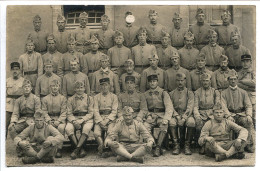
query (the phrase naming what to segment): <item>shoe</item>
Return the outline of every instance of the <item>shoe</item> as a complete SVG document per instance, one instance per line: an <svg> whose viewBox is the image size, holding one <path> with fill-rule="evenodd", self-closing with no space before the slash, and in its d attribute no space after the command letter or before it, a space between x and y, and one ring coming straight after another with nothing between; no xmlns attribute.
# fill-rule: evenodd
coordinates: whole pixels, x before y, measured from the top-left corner
<svg viewBox="0 0 260 171"><path fill-rule="evenodd" d="M117 162L123 162L128 161L130 160L122 156L118 155L117 156Z"/></svg>
<svg viewBox="0 0 260 171"><path fill-rule="evenodd" d="M245 156L244 152L239 152L235 154L234 157L236 159L240 159L240 160L245 158Z"/></svg>
<svg viewBox="0 0 260 171"><path fill-rule="evenodd" d="M205 153L205 147L203 145L201 148L200 146L199 153L199 154L204 155Z"/></svg>
<svg viewBox="0 0 260 171"><path fill-rule="evenodd" d="M103 148L103 145L99 145L98 148L98 155L101 156L102 156L104 146Z"/></svg>
<svg viewBox="0 0 260 171"><path fill-rule="evenodd" d="M81 148L79 156L80 158L84 158L87 154L87 153L84 148Z"/></svg>
<svg viewBox="0 0 260 171"><path fill-rule="evenodd" d="M61 149L58 149L56 153L55 158L62 158Z"/></svg>
<svg viewBox="0 0 260 171"><path fill-rule="evenodd" d="M112 151L108 151L110 152L103 152L101 156L101 158L108 158L115 155L114 154Z"/></svg>
<svg viewBox="0 0 260 171"><path fill-rule="evenodd" d="M179 155L180 153L180 145L181 144L177 143L173 145L175 146L174 147L172 153L174 155Z"/></svg>
<svg viewBox="0 0 260 171"><path fill-rule="evenodd" d="M22 160L23 163L26 164L37 164L35 163L40 162L39 158L35 157L23 157Z"/></svg>
<svg viewBox="0 0 260 171"><path fill-rule="evenodd" d="M52 157L43 157L41 160L42 163L54 163L54 158Z"/></svg>
<svg viewBox="0 0 260 171"><path fill-rule="evenodd" d="M78 157L80 152L80 148L76 148L71 154L70 156L72 160L74 160Z"/></svg>
<svg viewBox="0 0 260 171"><path fill-rule="evenodd" d="M154 156L155 157L159 157L161 154L161 149L158 145L155 149L153 157Z"/></svg>
<svg viewBox="0 0 260 171"><path fill-rule="evenodd" d="M190 148L190 144L189 143L185 143L184 151L185 155L192 155L191 149Z"/></svg>
<svg viewBox="0 0 260 171"><path fill-rule="evenodd" d="M249 153L254 153L254 149L252 144L248 144L245 148L245 152L246 151Z"/></svg>
<svg viewBox="0 0 260 171"><path fill-rule="evenodd" d="M24 156L24 154L21 148L17 147L16 146L17 157L19 157L19 158Z"/></svg>
<svg viewBox="0 0 260 171"><path fill-rule="evenodd" d="M226 159L227 158L225 154L215 154L215 160L216 162L220 162Z"/></svg>
<svg viewBox="0 0 260 171"><path fill-rule="evenodd" d="M143 164L144 162L144 157L133 157L132 156L131 161Z"/></svg>

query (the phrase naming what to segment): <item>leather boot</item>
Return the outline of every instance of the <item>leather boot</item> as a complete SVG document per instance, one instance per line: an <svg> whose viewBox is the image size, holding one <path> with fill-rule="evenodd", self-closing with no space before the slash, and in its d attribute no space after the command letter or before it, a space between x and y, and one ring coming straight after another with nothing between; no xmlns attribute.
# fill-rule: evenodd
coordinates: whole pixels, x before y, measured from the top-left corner
<svg viewBox="0 0 260 171"><path fill-rule="evenodd" d="M185 150L184 148L185 155L191 155L192 153L190 147L190 145L193 133L193 128L187 127L187 132L185 144Z"/></svg>
<svg viewBox="0 0 260 171"><path fill-rule="evenodd" d="M41 162L46 163L54 163L54 158L52 157L43 157L41 160Z"/></svg>
<svg viewBox="0 0 260 171"><path fill-rule="evenodd" d="M143 156L141 157L133 157L132 156L131 161L136 162L143 164L144 162L144 157Z"/></svg>
<svg viewBox="0 0 260 171"><path fill-rule="evenodd" d="M98 144L98 155L101 156L102 156L104 146L103 141L101 137L97 137L96 140Z"/></svg>
<svg viewBox="0 0 260 171"><path fill-rule="evenodd" d="M22 160L23 163L26 164L37 164L35 163L40 162L40 159L38 157L23 157Z"/></svg>
<svg viewBox="0 0 260 171"><path fill-rule="evenodd" d="M79 140L77 147L80 148L80 152L79 157L82 158L86 156L87 154L84 148L87 146L85 146L88 136L86 134L82 134Z"/></svg>
<svg viewBox="0 0 260 171"><path fill-rule="evenodd" d="M129 159L125 157L118 155L117 156L117 162L122 162L129 161Z"/></svg>
<svg viewBox="0 0 260 171"><path fill-rule="evenodd" d="M62 149L57 149L57 151L55 157L56 158L61 158L62 157L61 150Z"/></svg>
<svg viewBox="0 0 260 171"><path fill-rule="evenodd" d="M76 148L78 143L77 139L75 135L72 135L68 137L71 143L72 148L75 149Z"/></svg>
<svg viewBox="0 0 260 171"><path fill-rule="evenodd" d="M178 128L176 127L172 127L168 128L170 129L173 145L173 149L172 154L175 155L176 155L180 154L180 144L178 142Z"/></svg>
<svg viewBox="0 0 260 171"><path fill-rule="evenodd" d="M226 159L227 158L225 154L215 154L215 160L216 162L220 162Z"/></svg>
<svg viewBox="0 0 260 171"><path fill-rule="evenodd" d="M179 129L180 134L179 145L180 143L180 148L183 148L185 143L185 136L186 130L185 132L186 127L182 126L180 126ZM178 132L178 129L177 130Z"/></svg>
<svg viewBox="0 0 260 171"><path fill-rule="evenodd" d="M71 153L70 158L71 156L71 160L75 160L79 155L80 151L81 148L78 147Z"/></svg>
<svg viewBox="0 0 260 171"><path fill-rule="evenodd" d="M157 146L154 153L154 157L159 157L161 154L161 146L166 134L166 132L161 131L159 134L158 141L157 142Z"/></svg>

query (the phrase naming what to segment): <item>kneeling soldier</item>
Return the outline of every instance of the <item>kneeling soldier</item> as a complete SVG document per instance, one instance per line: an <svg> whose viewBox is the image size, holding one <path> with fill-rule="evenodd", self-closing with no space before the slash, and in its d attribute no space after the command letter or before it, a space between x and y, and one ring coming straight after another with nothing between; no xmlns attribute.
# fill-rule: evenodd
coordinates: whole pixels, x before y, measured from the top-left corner
<svg viewBox="0 0 260 171"><path fill-rule="evenodd" d="M74 150L70 156L72 160L76 159L78 157L82 158L86 156L85 146L90 132L93 127L93 98L90 96L84 93L85 91L85 87L84 82L78 81L75 84L75 92L76 92L73 96L68 99L67 106L67 118L68 122L66 126L65 130L71 142L76 149ZM81 131L81 135L79 140L78 141L75 134L76 130L80 130Z"/></svg>
<svg viewBox="0 0 260 171"><path fill-rule="evenodd" d="M224 112L222 108L221 104L216 104L213 109L213 114L214 118L206 122L202 129L201 134L199 140L199 145L204 146L205 144L205 149L206 155L213 156L214 156L215 153L215 160L219 162L230 157L235 155L235 158L242 159L245 157L245 154L243 153L247 138L248 134L248 131L244 128L229 120L225 119L224 118ZM237 139L231 141L229 136L231 130L235 131L238 135Z"/></svg>
<svg viewBox="0 0 260 171"><path fill-rule="evenodd" d="M150 133L147 130L141 122L134 120L133 119L133 114L134 110L131 107L125 106L123 110L123 120L117 123L116 124L115 126L109 134L105 142L118 156L117 155L117 160L118 162L123 161L132 161L142 163L144 162L144 157L146 153L151 151L154 140ZM144 139L146 143L143 142Z"/></svg>
<svg viewBox="0 0 260 171"><path fill-rule="evenodd" d="M53 163L54 161L53 156L55 153L58 144L62 144L64 138L60 132L51 125L49 125L44 122L44 118L45 114L43 112L39 111L35 113L34 118L35 124L33 124L28 127L19 134L14 140L15 143L17 147L21 148L26 157L22 158L22 160L23 164L34 164L41 161L41 162L46 163Z"/></svg>

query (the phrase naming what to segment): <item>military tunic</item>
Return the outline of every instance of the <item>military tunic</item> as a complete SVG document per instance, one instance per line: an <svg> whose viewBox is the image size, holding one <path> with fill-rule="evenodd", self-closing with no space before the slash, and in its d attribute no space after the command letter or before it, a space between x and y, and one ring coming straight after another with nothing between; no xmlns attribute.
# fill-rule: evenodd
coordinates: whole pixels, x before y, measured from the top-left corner
<svg viewBox="0 0 260 171"><path fill-rule="evenodd" d="M160 45L157 49L157 54L159 58L159 61L158 66L164 70L166 70L171 67L171 62L170 58L173 54L178 53L177 49L176 49L173 47L169 45L165 48L164 48Z"/></svg>
<svg viewBox="0 0 260 171"><path fill-rule="evenodd" d="M195 91L200 88L202 84L201 80L201 76L203 73L207 73L207 74L211 75L211 87L215 88L216 90L216 84L214 76L212 71L209 71L209 70L205 68L205 70L203 71L199 71L201 70L196 69L190 72L191 81L191 85L192 91Z"/></svg>
<svg viewBox="0 0 260 171"><path fill-rule="evenodd" d="M84 28L80 26L74 30L73 33L74 36L77 43L77 50L82 53L85 54L89 52L90 51L90 47L89 42L90 41L92 32L91 31L88 27L86 27Z"/></svg>
<svg viewBox="0 0 260 171"><path fill-rule="evenodd" d="M77 59L79 60L79 62L80 71L85 71L89 69L87 68L88 66L82 64L84 63L83 60L83 54L79 52L73 51L73 53L69 52L66 52L63 56L63 63L64 75L69 73L71 71L70 66L70 61L74 61L72 60Z"/></svg>
<svg viewBox="0 0 260 171"><path fill-rule="evenodd" d="M129 76L130 75L135 77L135 81L136 87L135 87L138 92L140 89L140 85L141 75L138 73L134 71L133 72L132 74L125 73L121 75L119 82L121 83L122 91L122 92L126 91L126 87L125 80L126 76Z"/></svg>
<svg viewBox="0 0 260 171"><path fill-rule="evenodd" d="M42 54L46 53L47 49L47 41L48 33L44 31L40 31L42 30L38 31L34 31L31 33L32 39L35 45L35 51L40 53L41 54Z"/></svg>
<svg viewBox="0 0 260 171"><path fill-rule="evenodd" d="M187 28L183 28L177 29L173 27L170 32L171 38L171 45L177 49L181 49L184 45L184 37L185 33L189 30Z"/></svg>
<svg viewBox="0 0 260 171"><path fill-rule="evenodd" d="M52 61L53 67L53 73L54 73L60 77L62 78L63 76L63 66L64 68L63 59L63 54L62 54L56 50L54 53L47 52L47 53L42 56L43 63L47 62L48 61Z"/></svg>
<svg viewBox="0 0 260 171"><path fill-rule="evenodd" d="M147 43L155 45L156 48L160 43L161 45L161 36L162 30L166 31L166 27L161 24L158 23L154 25L153 24L149 24L146 28L147 30L147 34L148 38L147 39Z"/></svg>
<svg viewBox="0 0 260 171"><path fill-rule="evenodd" d="M68 50L67 46L69 45L67 45L69 34L70 34L69 31L64 30L63 32L57 31L59 32L55 33L54 34L56 41L56 47L59 52L63 54L67 52Z"/></svg>
<svg viewBox="0 0 260 171"><path fill-rule="evenodd" d="M139 27L135 26L130 26L130 28L127 24L126 26L119 29L123 34L124 38L124 43L123 43L126 47L131 48L137 45L138 45L137 34L137 33L139 29Z"/></svg>
<svg viewBox="0 0 260 171"><path fill-rule="evenodd" d="M193 48L189 49L185 46L179 50L178 51L180 58L180 65L184 68L190 71L196 68L196 59L199 54L199 50L195 48L191 47Z"/></svg>
<svg viewBox="0 0 260 171"><path fill-rule="evenodd" d="M114 43L113 36L115 32L111 29L103 30L102 29L98 30L95 34L97 34L97 39L98 37L100 48L99 46L100 51L106 54L107 54L107 50L112 47L113 47Z"/></svg>
<svg viewBox="0 0 260 171"><path fill-rule="evenodd" d="M235 71L228 68L227 69L226 71L225 71L220 68L217 70L213 73L214 77L212 78L216 79L213 81L216 82L217 89L220 91L224 90L229 87L228 77L230 74L231 73Z"/></svg>

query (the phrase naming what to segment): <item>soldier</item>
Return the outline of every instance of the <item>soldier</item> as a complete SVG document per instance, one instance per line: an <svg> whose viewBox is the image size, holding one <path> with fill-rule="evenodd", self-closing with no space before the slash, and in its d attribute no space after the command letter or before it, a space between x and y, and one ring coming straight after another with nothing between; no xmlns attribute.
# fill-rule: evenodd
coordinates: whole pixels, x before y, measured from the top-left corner
<svg viewBox="0 0 260 171"><path fill-rule="evenodd" d="M114 43L113 38L113 36L115 32L111 29L109 27L110 22L110 18L105 14L101 16L101 24L102 28L95 33L94 33L97 38L98 38L99 42L99 48L102 53L107 54L108 49L112 47L113 47Z"/></svg>
<svg viewBox="0 0 260 171"><path fill-rule="evenodd" d="M159 67L164 70L166 70L170 68L171 67L170 56L175 53L178 53L177 49L176 49L170 45L170 36L167 32L163 31L162 30L161 37L161 42L162 44L157 48L157 52L159 59Z"/></svg>
<svg viewBox="0 0 260 171"><path fill-rule="evenodd" d="M116 45L110 49L109 48L107 53L110 58L111 70L118 74L119 77L123 74L124 70L123 71L123 66L126 60L130 59L131 57L131 50L124 46L123 43L124 40L123 33L117 30L113 36L114 40Z"/></svg>
<svg viewBox="0 0 260 171"><path fill-rule="evenodd" d="M172 64L172 67L166 70L165 75L165 81L164 86L165 84L165 91L166 89L169 93L170 92L177 88L178 86L176 82L176 76L178 72L185 74L186 86L190 91L191 89L191 80L189 71L184 68L180 66L180 58L178 53L174 53L169 57Z"/></svg>
<svg viewBox="0 0 260 171"><path fill-rule="evenodd" d="M50 87L51 91L49 95L45 96L42 100L42 111L46 114L45 121L50 124L54 127L59 130L59 131L64 137L65 133L65 129L67 116L67 98L62 95L61 95L59 91L61 86L61 82L58 80L54 80L50 82ZM57 152L55 156L56 158L60 158L62 157L61 150L63 145L62 143L58 145Z"/></svg>
<svg viewBox="0 0 260 171"><path fill-rule="evenodd" d="M239 125L242 126L247 129L248 133L247 143L246 150L251 153L253 153L254 152L252 138L253 121L252 120L252 105L249 97L246 91L242 89L237 86L238 81L238 77L236 72L231 72L229 77L228 78L229 84L229 88L228 88L221 93L222 97L222 101L225 107L225 113L227 118L235 122Z"/></svg>
<svg viewBox="0 0 260 171"><path fill-rule="evenodd" d="M14 106L12 115L9 127L8 128L10 136L13 139L27 127L33 123L33 117L35 112L40 110L41 108L41 103L39 98L31 92L32 90L31 82L30 81L25 79L23 82L23 96L22 96L16 100Z"/></svg>
<svg viewBox="0 0 260 171"><path fill-rule="evenodd" d="M71 72L65 75L63 79L62 89L62 93L66 98L73 96L75 93L75 82L77 81L84 82L85 89L85 93L90 94L90 86L89 81L87 75L86 75L79 71L79 63L78 59L73 59L75 60L70 61L70 64Z"/></svg>
<svg viewBox="0 0 260 171"><path fill-rule="evenodd" d="M250 50L244 46L241 45L241 38L238 32L232 32L231 34L231 38L232 46L228 47L225 54L229 57L229 66L231 69L235 69L238 72L241 68L242 70L242 66L241 57L243 55L251 55Z"/></svg>
<svg viewBox="0 0 260 171"><path fill-rule="evenodd" d="M117 162L126 161L131 161L135 162L144 163L144 157L146 153L151 151L154 140L150 133L148 132L142 123L137 121L133 119L133 114L134 110L131 107L125 106L123 110L123 120L115 124L115 126L107 137L105 143L106 144L117 154ZM144 139L146 143L142 143Z"/></svg>
<svg viewBox="0 0 260 171"><path fill-rule="evenodd" d="M199 50L193 47L194 41L194 35L190 32L186 32L184 36L184 40L185 46L182 48L178 50L178 52L180 56L180 61L181 59L180 65L184 68L190 71L196 68L196 59L199 54Z"/></svg>
<svg viewBox="0 0 260 171"><path fill-rule="evenodd" d="M221 26L216 27L216 31L219 36L218 41L219 45L223 47L225 50L230 46L232 45L231 38L231 33L234 32L238 32L240 35L238 27L230 23L231 21L231 15L229 11L228 10L224 10L222 14L221 13L221 18L222 22L223 22Z"/></svg>
<svg viewBox="0 0 260 171"><path fill-rule="evenodd" d="M172 119L169 122L169 130L171 134L172 140L172 141L174 145L172 153L174 155L178 155L180 152L180 143L182 147L183 146L185 147L184 151L185 155L191 155L192 153L190 149L190 145L192 138L195 126L195 121L193 116L192 115L193 108L194 102L194 96L193 92L187 89L185 85L186 85L186 75L183 73L178 72L176 75L177 88L170 92L169 94L172 101L174 107ZM180 133L180 139L178 135L178 134L178 130ZM185 142L185 146L184 146L184 142Z"/></svg>
<svg viewBox="0 0 260 171"><path fill-rule="evenodd" d="M35 45L35 51L43 55L44 54L46 53L47 49L47 42L46 42L48 34L47 32L41 30L41 23L42 25L41 17L39 15L35 15L37 16L34 16L33 21L34 28L34 32L28 34L32 36L32 39Z"/></svg>
<svg viewBox="0 0 260 171"><path fill-rule="evenodd" d="M162 30L166 31L166 28L157 21L159 16L157 12L158 11L156 11L152 9L149 12L148 17L150 21L150 22L147 28L147 33L148 37L147 39L147 43L152 44L153 44L157 49L158 47L161 43L161 34Z"/></svg>
<svg viewBox="0 0 260 171"><path fill-rule="evenodd" d="M218 37L217 33L213 30L209 30L208 34L209 44L205 46L201 49L200 53L204 53L206 57L206 66L209 70L214 72L214 71L218 69L219 65L219 60L221 55L225 54L224 48L220 47L217 43Z"/></svg>
<svg viewBox="0 0 260 171"><path fill-rule="evenodd" d="M255 91L256 85L256 79L255 74L252 68L252 60L251 55L243 55L241 56L242 68L243 66L242 70L238 72L238 87L239 87L247 91L253 108L252 117L254 125L255 125L256 119L256 89Z"/></svg>
<svg viewBox="0 0 260 171"><path fill-rule="evenodd" d="M87 27L88 19L88 14L86 12L82 12L81 14L80 12L79 18L80 26L74 30L73 34L76 41L76 45L77 51L78 51L84 54L88 53L90 48L89 46L90 42L89 41L91 37L91 30Z"/></svg>
<svg viewBox="0 0 260 171"><path fill-rule="evenodd" d="M148 110L148 114L145 118L144 126L146 127L149 132L150 133L151 133L154 127L159 126L160 130L159 134L158 139L154 153L154 157L159 157L162 153L161 145L167 133L168 125L168 123L171 118L173 111L173 106L170 97L168 93L158 86L158 75L150 75L149 77L148 75L148 80L150 89L144 93L146 103L147 103Z"/></svg>
<svg viewBox="0 0 260 171"><path fill-rule="evenodd" d="M132 50L132 57L135 64L136 71L140 74L141 74L143 70L149 67L149 57L156 53L156 49L154 45L151 45L146 43L147 37L147 32L146 28L142 27L141 27L138 32L137 38L138 37L139 44L133 47Z"/></svg>
<svg viewBox="0 0 260 171"><path fill-rule="evenodd" d="M114 73L108 68L109 62L109 57L106 55L102 55L100 59L101 68L97 71L93 73L92 79L91 90L92 94L97 94L101 92L101 87L99 83L99 80L103 78L109 78L110 84L110 92L117 94L120 93L120 88L119 83L118 76Z"/></svg>
<svg viewBox="0 0 260 171"><path fill-rule="evenodd" d="M46 124L44 121L44 116L45 116L41 111L37 111L39 112L36 112L34 118L35 124L33 124L28 127L24 130L14 139L15 144L19 149L20 147L25 155L26 156L22 158L22 162L25 164L34 164L40 162L47 163L51 163L55 162L53 157L57 148L57 145L62 143L64 138L58 130L56 129L51 125Z"/></svg>
<svg viewBox="0 0 260 171"><path fill-rule="evenodd" d="M78 157L82 158L86 156L86 152L85 150L86 146L86 142L88 138L90 132L93 127L94 123L93 122L93 108L94 102L92 97L87 94L85 94L85 83L80 81L76 81L75 86L75 92L76 92L73 96L68 99L67 108L67 118L68 122L66 126L65 130L72 144L75 148L73 152L72 152L70 156L72 160L76 159ZM78 141L75 134L76 130L80 130L81 134L81 135Z"/></svg>
<svg viewBox="0 0 260 171"><path fill-rule="evenodd" d="M46 96L51 92L50 83L54 80L59 80L57 81L61 82L61 78L55 74L53 72L53 65L52 61L48 60L46 60L44 64L44 66L45 74L44 74L39 77L38 78L36 82L35 95L41 98L41 99ZM62 89L58 90L61 91L61 90Z"/></svg>
<svg viewBox="0 0 260 171"><path fill-rule="evenodd" d="M196 135L195 139L197 143L197 141L200 135L201 130L204 125L208 120L213 119L213 108L216 103L220 103L220 95L219 91L211 87L211 75L207 73L203 73L200 80L202 82L202 86L198 89L196 90L194 94L195 94L194 103L194 107L193 111L196 124ZM199 152L200 154L204 154L205 153L204 148L201 148Z"/></svg>
<svg viewBox="0 0 260 171"><path fill-rule="evenodd" d="M71 34L68 39L68 51L64 54L63 58L63 62L64 68L63 66L64 71L64 75L69 73L70 71L71 73L70 62L70 61L76 59L74 58L78 59L79 63L79 68L80 66L79 70L84 72L84 71L88 70L88 66L84 65L82 64L84 64L83 59L83 54L81 52L77 52L75 46L76 46L76 42L73 36Z"/></svg>
<svg viewBox="0 0 260 171"><path fill-rule="evenodd" d="M57 45L56 40L53 34L50 34L47 39L47 45L48 49L47 53L45 53L42 57L43 63L44 63L49 60L50 61L52 61L53 65L53 73L57 75L61 78L63 77L63 68L64 66L63 61L63 57L61 53L57 51Z"/></svg>
<svg viewBox="0 0 260 171"><path fill-rule="evenodd" d="M206 62L206 58L204 54L201 54L197 57L196 62L197 68L190 72L191 82L191 87L192 91L195 91L200 88L202 84L201 79L202 74L206 73L210 75L211 75L211 87L215 88L216 90L216 84L214 76L212 71L208 70L205 66Z"/></svg>
<svg viewBox="0 0 260 171"><path fill-rule="evenodd" d="M189 30L194 34L195 40L195 44L197 47L197 49L201 50L203 47L207 45L209 41L208 40L207 35L208 37L208 30L211 30L215 28L211 27L208 23L205 23L206 16L203 10L199 8L198 8L196 16L197 23L191 26L190 26Z"/></svg>
<svg viewBox="0 0 260 171"><path fill-rule="evenodd" d="M158 85L160 88L164 88L165 76L165 71L158 67L159 58L158 57L155 53L154 55L149 57L149 59L150 67L144 70L141 75L140 87L140 91L143 93L147 90L149 89L148 76L151 75L157 75L158 77Z"/></svg>
<svg viewBox="0 0 260 171"><path fill-rule="evenodd" d="M104 143L104 138L105 140L104 134L106 131L108 135L114 126L114 120L115 120L117 116L118 104L118 99L116 95L111 92L110 91L110 80L107 76L106 78L102 78L99 80L101 92L95 96L94 97L94 121L95 125L94 126L94 135L96 140L98 144L98 155L101 156L103 155Z"/></svg>
<svg viewBox="0 0 260 171"><path fill-rule="evenodd" d="M124 38L124 42L123 44L130 49L135 46L138 45L137 34L137 33L139 29L140 28L134 25L133 24L135 20L135 18L131 11L127 11L125 14L125 18L126 24L124 27L120 28L120 30L123 34Z"/></svg>
<svg viewBox="0 0 260 171"><path fill-rule="evenodd" d="M63 54L67 52L68 50L67 46L68 47L67 43L69 35L69 31L65 30L66 22L66 21L65 17L59 14L58 13L57 20L57 24L56 22L58 29L59 30L55 32L54 35L56 39L56 46L58 51Z"/></svg>
<svg viewBox="0 0 260 171"><path fill-rule="evenodd" d="M140 83L141 75L134 70L134 65L135 67L134 61L131 59L127 59L129 60L125 61L125 69L126 73L122 74L119 81L121 84L122 92L126 91L126 89L125 80L127 76L134 76L135 78L135 88L138 92L140 89Z"/></svg>
<svg viewBox="0 0 260 171"><path fill-rule="evenodd" d="M12 77L9 77L6 81L6 139L7 137L8 127L10 123L11 118L13 111L15 102L19 97L23 95L23 87L22 87L24 79L21 75L20 64L17 62L12 62L10 65L11 69Z"/></svg>
<svg viewBox="0 0 260 171"><path fill-rule="evenodd" d="M127 75L124 81L125 81L126 91L120 94L119 93L118 100L119 104L118 111L118 117L121 121L123 117L123 108L126 106L128 106L132 108L134 112L133 113L133 118L141 122L143 122L143 118L147 113L147 105L145 102L145 98L143 95L143 94L136 90L135 85L136 87L135 80L137 78L133 77L135 76Z"/></svg>
<svg viewBox="0 0 260 171"><path fill-rule="evenodd" d="M42 59L41 54L35 51L35 44L30 35L29 36L26 43L26 53L22 54L19 58L18 61L20 64L21 71L24 78L29 80L32 84L33 91L34 93L37 78L43 74L43 63Z"/></svg>
<svg viewBox="0 0 260 171"><path fill-rule="evenodd" d="M232 70L228 68L228 57L224 55L221 55L219 61L220 61L219 65L220 65L219 69L217 70L213 73L213 78L216 80L212 80L212 81L216 82L217 89L221 92L224 90L229 87L228 79L227 79L230 73L230 72L234 72L233 68Z"/></svg>
<svg viewBox="0 0 260 171"><path fill-rule="evenodd" d="M179 50L180 49L184 46L184 37L185 33L189 30L186 28L181 28L182 18L181 19L180 14L175 12L173 17L172 21L174 25L170 32L171 38L171 45L175 48Z"/></svg>
<svg viewBox="0 0 260 171"><path fill-rule="evenodd" d="M238 159L243 159L246 155L243 153L247 138L248 134L247 130L231 121L226 119L224 119L224 112L221 105L219 104L218 104L214 106L213 111L213 119L206 122L202 129L201 134L199 139L199 143L201 146L205 146L206 155L210 156L214 156L215 153L215 160L218 162L222 161L233 156ZM234 140L230 140L230 139L229 135L230 131L234 131L238 133L238 137Z"/></svg>

